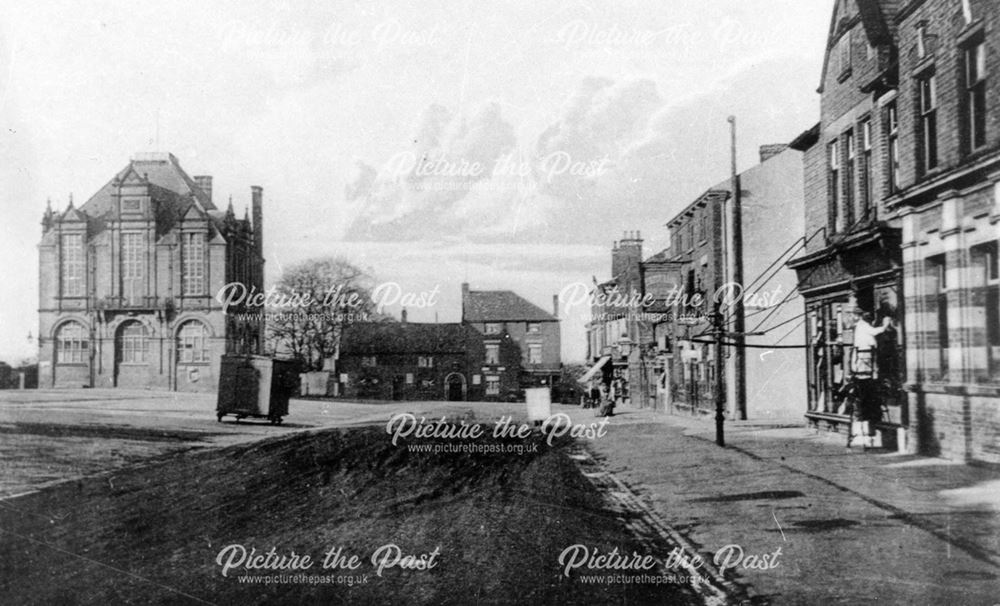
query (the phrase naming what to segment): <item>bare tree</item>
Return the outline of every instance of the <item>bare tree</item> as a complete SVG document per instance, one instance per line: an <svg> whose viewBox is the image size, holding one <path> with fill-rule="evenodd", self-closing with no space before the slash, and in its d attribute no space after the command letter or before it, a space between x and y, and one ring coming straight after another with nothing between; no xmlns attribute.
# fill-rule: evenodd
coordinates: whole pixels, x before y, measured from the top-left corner
<svg viewBox="0 0 1000 606"><path fill-rule="evenodd" d="M321 370L326 359L338 355L342 331L348 323L376 319L372 297L373 279L371 275L341 257L328 257L307 260L287 268L276 285L268 310L267 335L269 349L279 354L289 355L301 363L304 370Z"/></svg>

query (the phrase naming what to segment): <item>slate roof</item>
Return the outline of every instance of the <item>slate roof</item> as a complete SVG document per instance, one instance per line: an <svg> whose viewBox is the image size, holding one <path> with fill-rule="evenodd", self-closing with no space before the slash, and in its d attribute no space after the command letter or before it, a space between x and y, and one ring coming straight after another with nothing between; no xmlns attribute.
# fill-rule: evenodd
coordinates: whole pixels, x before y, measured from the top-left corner
<svg viewBox="0 0 1000 606"><path fill-rule="evenodd" d="M79 209L91 218L98 231L102 229L106 221L116 219L113 195L117 182L148 182L150 186L150 197L157 202L156 222L158 236L169 231L188 211L193 204L207 212L217 210L209 197L181 167L176 157L167 153L139 154L84 203ZM212 220L216 227L220 228L221 217L213 213Z"/></svg>
<svg viewBox="0 0 1000 606"><path fill-rule="evenodd" d="M511 291L505 290L495 291L469 291L463 295L462 307L463 311L463 319L468 322L539 321L559 321L556 317Z"/></svg>
<svg viewBox="0 0 1000 606"><path fill-rule="evenodd" d="M465 353L476 339L482 337L471 327L456 323L433 324L392 322L350 324L346 327L341 339L341 355L414 354L425 354Z"/></svg>

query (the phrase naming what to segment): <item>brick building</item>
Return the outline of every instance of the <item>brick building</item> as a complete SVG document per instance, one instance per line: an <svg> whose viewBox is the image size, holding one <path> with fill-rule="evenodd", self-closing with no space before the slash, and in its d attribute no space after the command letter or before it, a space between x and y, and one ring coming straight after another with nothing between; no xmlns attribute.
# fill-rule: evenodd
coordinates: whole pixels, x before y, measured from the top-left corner
<svg viewBox="0 0 1000 606"><path fill-rule="evenodd" d="M806 156L806 254L793 261L807 298L810 402L807 417L820 427L839 428L844 410L837 389L848 377L853 335L850 311L856 307L874 313L876 323L889 316L895 329L880 335L875 366L888 414L880 427L883 444L961 459L1000 460L1000 336L997 295L997 223L1000 209L1000 112L995 104L1000 76L1000 14L989 0L914 0L907 2L844 0L835 4L822 76L820 124L796 141Z"/></svg>
<svg viewBox="0 0 1000 606"><path fill-rule="evenodd" d="M798 403L806 398L800 378L805 371L800 351L781 347L798 344L799 338L791 337L804 320L803 298L797 291L797 276L783 265L801 248L802 235L803 177L802 153L777 143L760 147L760 163L736 176L739 196L734 196L732 178L716 184L668 222L671 244L663 254L665 258L680 263L684 297L672 326L673 347L670 374L672 411L699 414L714 413L716 380L722 380L729 418L785 417L799 412ZM715 299L720 299L725 320L724 377L715 377L715 347L711 321ZM701 297L701 305L692 305L695 296ZM741 336L743 332L760 334ZM763 358L756 354L768 352Z"/></svg>
<svg viewBox="0 0 1000 606"><path fill-rule="evenodd" d="M426 324L405 322L405 311L403 322L360 323L347 325L343 334L338 369L342 396L349 398L395 400L436 400L469 401L486 399L488 386L479 367L485 355L483 336L471 327L460 323Z"/></svg>
<svg viewBox="0 0 1000 606"><path fill-rule="evenodd" d="M544 385L551 386L560 380L562 366L561 358L560 322L558 316L558 298L553 296L553 311L549 313L513 292L504 290L484 291L471 291L468 283L462 283L462 323L472 327L483 336L485 352L481 368L486 386L486 396L502 396L511 390ZM507 355L508 348L514 349L516 353Z"/></svg>
<svg viewBox="0 0 1000 606"><path fill-rule="evenodd" d="M611 255L612 278L596 286L591 297L591 321L587 324L588 342L588 359L594 371L589 374L608 384L615 378L624 378L628 402L635 407L664 410L668 407L669 394L665 379L669 366L673 307L667 302L670 295L681 290L681 264L670 260L662 253L643 260L641 232L626 232L621 240L613 244Z"/></svg>
<svg viewBox="0 0 1000 606"><path fill-rule="evenodd" d="M263 289L262 220L262 189L251 187L252 218L236 219L231 202L226 210L218 210L212 201L212 176L189 177L172 154L140 153L78 209L70 198L67 209L59 214L48 207L42 220L43 233L39 248L39 382L41 387L147 387L185 391L215 391L218 382L220 359L224 353L260 353L263 329L262 322L236 318L239 309L234 306L227 316L214 296L226 283L239 282L249 288Z"/></svg>

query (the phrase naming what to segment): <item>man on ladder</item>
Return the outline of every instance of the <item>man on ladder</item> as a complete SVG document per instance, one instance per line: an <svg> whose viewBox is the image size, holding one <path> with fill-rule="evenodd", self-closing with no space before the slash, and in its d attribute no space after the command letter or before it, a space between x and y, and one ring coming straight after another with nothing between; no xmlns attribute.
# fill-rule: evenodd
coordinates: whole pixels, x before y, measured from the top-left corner
<svg viewBox="0 0 1000 606"><path fill-rule="evenodd" d="M891 328L891 319L887 315L879 327L873 326L874 314L855 307L856 324L854 328L853 350L851 361L851 370L855 393L855 403L848 432L848 448L853 438L853 422L856 417L861 423L861 435L865 441L863 446L873 446L876 433L875 423L882 419L882 402L877 380L878 372L876 362L877 336Z"/></svg>

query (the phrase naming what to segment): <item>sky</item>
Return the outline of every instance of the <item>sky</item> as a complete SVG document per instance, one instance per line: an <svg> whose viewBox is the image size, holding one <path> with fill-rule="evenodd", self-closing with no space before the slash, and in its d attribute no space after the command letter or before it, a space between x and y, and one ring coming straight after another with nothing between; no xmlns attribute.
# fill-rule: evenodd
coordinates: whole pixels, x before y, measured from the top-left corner
<svg viewBox="0 0 1000 606"><path fill-rule="evenodd" d="M831 0L673 0L666 2L511 1L492 7L435 0L417 3L284 2L262 3L5 2L0 8L0 246L5 259L0 279L0 360L15 362L36 355L38 259L39 222L49 198L57 211L89 198L139 151L170 151L189 174L212 174L216 204L232 196L238 215L249 202L251 184L264 187L266 280L273 284L285 266L314 257L337 255L371 271L377 282L395 282L403 293L440 293L430 306L408 309L410 321L458 321L461 287L513 290L548 310L554 293L610 277L610 247L626 231L641 230L646 257L667 245L666 221L729 173L729 114L737 117L739 170L755 165L761 144L787 142L819 120L818 83L832 4ZM563 307L563 359L584 360L586 305Z"/></svg>

